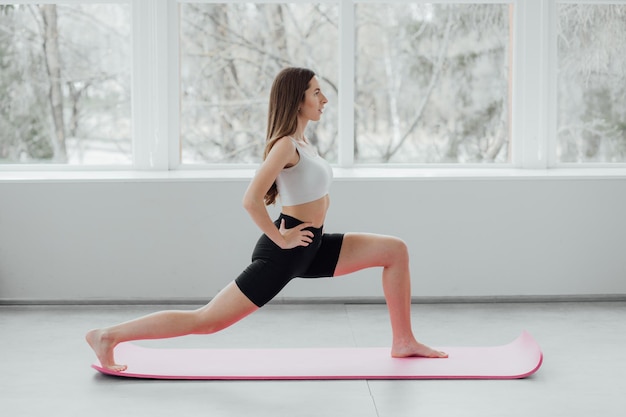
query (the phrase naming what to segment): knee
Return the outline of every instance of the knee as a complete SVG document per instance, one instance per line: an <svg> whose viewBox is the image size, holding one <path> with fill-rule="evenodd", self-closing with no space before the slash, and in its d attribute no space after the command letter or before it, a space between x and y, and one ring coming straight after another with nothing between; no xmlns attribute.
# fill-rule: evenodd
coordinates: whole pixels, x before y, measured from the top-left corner
<svg viewBox="0 0 626 417"><path fill-rule="evenodd" d="M214 320L212 320L209 312L205 307L192 311L194 318L195 323L194 328L194 334L203 334L203 335L215 333L220 330Z"/></svg>
<svg viewBox="0 0 626 417"><path fill-rule="evenodd" d="M409 263L409 250L407 245L405 241L401 239L397 238L397 249L398 255L401 261L405 263Z"/></svg>
<svg viewBox="0 0 626 417"><path fill-rule="evenodd" d="M408 247L405 241L399 238L395 237L390 237L388 247L390 252L390 256L393 263L402 264L409 264L409 252Z"/></svg>

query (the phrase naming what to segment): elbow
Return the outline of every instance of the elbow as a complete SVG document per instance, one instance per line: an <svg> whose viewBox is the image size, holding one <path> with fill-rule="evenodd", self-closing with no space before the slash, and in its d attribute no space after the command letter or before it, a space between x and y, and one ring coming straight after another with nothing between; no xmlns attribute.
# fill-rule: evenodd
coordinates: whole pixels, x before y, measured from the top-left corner
<svg viewBox="0 0 626 417"><path fill-rule="evenodd" d="M246 194L243 199L242 201L242 205L245 210L249 212L252 212L256 210L260 204L258 200L247 194Z"/></svg>
<svg viewBox="0 0 626 417"><path fill-rule="evenodd" d="M248 196L244 196L243 200L242 201L242 205L245 210L249 212L250 211L253 204L251 200Z"/></svg>

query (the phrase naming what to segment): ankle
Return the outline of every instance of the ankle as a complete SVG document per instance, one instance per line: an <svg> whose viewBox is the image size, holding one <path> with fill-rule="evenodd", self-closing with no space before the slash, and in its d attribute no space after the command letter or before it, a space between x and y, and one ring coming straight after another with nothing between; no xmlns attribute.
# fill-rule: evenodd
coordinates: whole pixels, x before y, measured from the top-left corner
<svg viewBox="0 0 626 417"><path fill-rule="evenodd" d="M411 346L418 343L416 339L412 333L408 334L399 336L394 336L392 340L393 346Z"/></svg>
<svg viewBox="0 0 626 417"><path fill-rule="evenodd" d="M112 332L107 329L98 329L94 331L95 340L100 344L103 345L111 345L115 346L118 342L116 341L114 336Z"/></svg>

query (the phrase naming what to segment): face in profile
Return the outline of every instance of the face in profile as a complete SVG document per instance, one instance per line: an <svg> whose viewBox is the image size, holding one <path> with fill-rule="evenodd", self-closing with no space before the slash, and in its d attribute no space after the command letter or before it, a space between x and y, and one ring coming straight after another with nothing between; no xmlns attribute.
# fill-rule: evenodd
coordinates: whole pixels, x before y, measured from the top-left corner
<svg viewBox="0 0 626 417"><path fill-rule="evenodd" d="M326 97L322 92L317 77L314 76L311 80L308 88L305 92L305 98L301 105L299 113L299 117L306 119L304 120L316 121L320 120L325 105L328 101Z"/></svg>

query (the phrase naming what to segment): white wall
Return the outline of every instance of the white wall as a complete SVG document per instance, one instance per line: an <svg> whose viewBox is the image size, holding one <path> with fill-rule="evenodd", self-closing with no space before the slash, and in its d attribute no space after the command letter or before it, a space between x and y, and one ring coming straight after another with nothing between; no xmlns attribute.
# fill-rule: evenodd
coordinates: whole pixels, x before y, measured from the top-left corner
<svg viewBox="0 0 626 417"><path fill-rule="evenodd" d="M626 177L604 178L525 176L517 178L487 178L337 179L333 186L331 207L326 225L326 231L365 231L398 235L407 241L412 255L413 295L429 297L607 295L626 295ZM259 232L240 205L247 179L165 179L159 180L61 181L0 181L0 302L33 301L159 300L206 300L237 275L247 264ZM381 297L380 270L371 270L332 280L295 280L278 297Z"/></svg>

